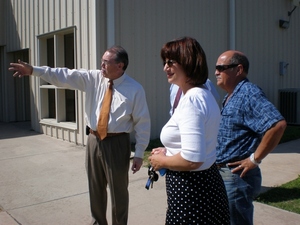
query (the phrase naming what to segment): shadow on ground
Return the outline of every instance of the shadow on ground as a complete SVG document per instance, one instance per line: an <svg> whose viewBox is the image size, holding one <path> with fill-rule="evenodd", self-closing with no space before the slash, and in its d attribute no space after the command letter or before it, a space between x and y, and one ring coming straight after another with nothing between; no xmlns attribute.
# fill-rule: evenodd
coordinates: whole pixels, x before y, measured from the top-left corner
<svg viewBox="0 0 300 225"><path fill-rule="evenodd" d="M0 140L2 139L6 139L22 137L38 135L42 135L39 133L38 133L31 128L31 122L29 121L25 122L19 122L7 123L1 122L0 125Z"/></svg>

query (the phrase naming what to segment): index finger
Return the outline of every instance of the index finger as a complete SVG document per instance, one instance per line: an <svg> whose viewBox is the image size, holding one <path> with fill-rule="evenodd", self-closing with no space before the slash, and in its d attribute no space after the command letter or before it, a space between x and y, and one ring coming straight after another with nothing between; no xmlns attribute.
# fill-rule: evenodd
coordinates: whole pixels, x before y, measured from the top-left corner
<svg viewBox="0 0 300 225"><path fill-rule="evenodd" d="M17 64L18 63L10 63L10 68L9 66L8 70L17 70L15 68Z"/></svg>
<svg viewBox="0 0 300 225"><path fill-rule="evenodd" d="M228 163L228 166L237 166L241 165L241 161L235 161L237 162Z"/></svg>

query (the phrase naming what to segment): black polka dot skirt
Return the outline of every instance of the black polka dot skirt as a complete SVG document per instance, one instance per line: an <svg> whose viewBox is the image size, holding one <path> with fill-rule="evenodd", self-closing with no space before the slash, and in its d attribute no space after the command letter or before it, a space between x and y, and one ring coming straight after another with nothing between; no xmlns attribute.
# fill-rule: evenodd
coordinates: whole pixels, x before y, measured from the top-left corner
<svg viewBox="0 0 300 225"><path fill-rule="evenodd" d="M203 171L194 171L181 172L168 170L166 176L166 182L167 200L168 206L166 216L166 225L188 225L192 224L223 225L230 225L228 200L224 184L221 176L215 164L208 169Z"/></svg>

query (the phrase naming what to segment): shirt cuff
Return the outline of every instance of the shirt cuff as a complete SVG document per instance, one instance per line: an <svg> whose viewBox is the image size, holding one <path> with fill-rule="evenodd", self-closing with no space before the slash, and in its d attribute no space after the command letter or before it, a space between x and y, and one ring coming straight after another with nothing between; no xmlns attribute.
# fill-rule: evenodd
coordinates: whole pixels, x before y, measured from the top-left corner
<svg viewBox="0 0 300 225"><path fill-rule="evenodd" d="M142 160L144 156L144 152L146 151L138 150L136 148L134 155L134 157L142 158Z"/></svg>
<svg viewBox="0 0 300 225"><path fill-rule="evenodd" d="M33 66L32 76L33 75L34 76L41 77L45 72L45 68L41 67Z"/></svg>

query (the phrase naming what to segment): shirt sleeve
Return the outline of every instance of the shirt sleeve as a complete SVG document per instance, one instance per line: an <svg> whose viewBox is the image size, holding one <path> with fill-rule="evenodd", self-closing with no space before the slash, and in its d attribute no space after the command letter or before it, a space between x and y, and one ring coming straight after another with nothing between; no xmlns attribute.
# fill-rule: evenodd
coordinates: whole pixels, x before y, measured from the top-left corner
<svg viewBox="0 0 300 225"><path fill-rule="evenodd" d="M262 135L263 134L269 129L277 122L284 119L280 113L274 105L268 100L263 92L259 90L256 91L258 92L249 92L253 94L249 95L248 102L245 103L245 120L247 125L254 131Z"/></svg>
<svg viewBox="0 0 300 225"><path fill-rule="evenodd" d="M51 68L46 66L40 67L38 67L34 66L32 75L39 77L48 82L59 87L63 87L71 89L77 89L83 91L85 91L87 87L87 84L90 83L90 80L98 76L94 76L91 74L96 72L97 71L80 70L74 70L76 69L71 70L67 68Z"/></svg>
<svg viewBox="0 0 300 225"><path fill-rule="evenodd" d="M180 132L182 149L181 156L185 159L189 161L198 162L204 162L206 157L206 153L205 151L206 147L205 134L205 110L201 101L197 101L192 98L186 98L183 102L181 98L181 102L180 109L176 112L181 115L178 121L178 125Z"/></svg>
<svg viewBox="0 0 300 225"><path fill-rule="evenodd" d="M135 149L135 157L143 158L145 149L146 149L149 143L150 135L150 129L151 125L150 121L150 117L149 113L145 94L144 89L140 88L136 95L132 113L133 125L135 133L135 138L136 142Z"/></svg>

